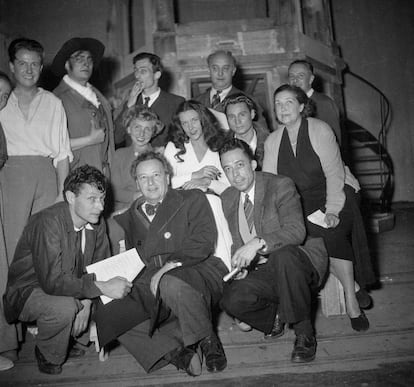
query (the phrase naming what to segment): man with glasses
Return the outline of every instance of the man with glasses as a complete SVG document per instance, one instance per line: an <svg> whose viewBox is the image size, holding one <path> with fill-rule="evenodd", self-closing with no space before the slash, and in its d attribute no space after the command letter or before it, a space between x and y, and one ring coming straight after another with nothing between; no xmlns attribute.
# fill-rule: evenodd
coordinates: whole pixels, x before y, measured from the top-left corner
<svg viewBox="0 0 414 387"><path fill-rule="evenodd" d="M63 76L61 82L54 91L55 95L62 100L66 113L71 146L74 154L74 159L71 165L71 169L86 164L96 167L108 177L110 176L110 167L114 151L113 125L110 105L103 95L89 83L93 71L98 65L103 56L105 48L101 42L92 38L82 38L76 37L65 42L53 60L52 71L58 76Z"/></svg>

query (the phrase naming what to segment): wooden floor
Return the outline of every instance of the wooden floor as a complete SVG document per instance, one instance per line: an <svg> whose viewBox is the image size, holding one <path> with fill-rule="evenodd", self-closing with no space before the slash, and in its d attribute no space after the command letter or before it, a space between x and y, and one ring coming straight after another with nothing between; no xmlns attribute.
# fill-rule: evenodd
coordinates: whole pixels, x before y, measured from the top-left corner
<svg viewBox="0 0 414 387"><path fill-rule="evenodd" d="M396 210L396 228L392 231L370 236L371 243L382 285L371 292L376 306L366 313L371 323L371 328L366 334L353 331L346 316L325 318L318 309L316 317L318 344L317 356L314 362L304 365L292 364L289 360L295 334L290 330L282 337L273 341L265 341L262 334L256 331L245 333L240 332L226 315L219 316L219 334L225 347L228 363L227 369L217 374L209 374L205 369L200 377L192 378L170 366L151 374L146 374L133 358L120 346L112 351L107 361L101 363L91 345L85 358L66 362L61 375L51 376L39 373L33 357L34 340L29 335L14 368L0 373L0 386L150 386L173 385L228 386L319 385L324 380L323 385L361 385L360 379L354 379L357 374L366 375L365 386L388 385L410 386L414 384L414 207L400 205ZM405 371L399 378L397 384L388 384L387 375L392 377L391 370L397 365ZM386 373L380 378L373 373L376 369ZM337 375L353 375L349 382ZM326 382L325 375L336 375L336 378L326 379L332 382ZM362 373L368 370L372 373Z"/></svg>

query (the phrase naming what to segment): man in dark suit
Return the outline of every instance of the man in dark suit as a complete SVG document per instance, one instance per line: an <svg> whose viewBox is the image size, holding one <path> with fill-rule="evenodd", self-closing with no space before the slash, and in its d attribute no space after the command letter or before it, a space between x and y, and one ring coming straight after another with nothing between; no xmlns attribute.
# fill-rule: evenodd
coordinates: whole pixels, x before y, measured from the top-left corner
<svg viewBox="0 0 414 387"><path fill-rule="evenodd" d="M269 134L269 132L253 121L256 115L257 108L252 100L244 94L238 93L227 97L224 102L225 104L225 112L230 130L234 133L234 137L244 141L249 145L254 155L257 162L257 166L256 170L261 170L264 156L264 143Z"/></svg>
<svg viewBox="0 0 414 387"><path fill-rule="evenodd" d="M301 246L305 239L305 229L299 197L293 182L289 178L255 171L257 164L248 145L241 140L231 139L221 148L220 155L222 166L231 185L222 195L223 210L233 239L232 255L232 266L240 270L233 282L226 286L221 303L224 310L234 317L271 337L276 337L282 335L283 327L280 322L293 324L296 338L291 358L292 362L308 362L314 359L316 352L316 341L311 320L311 306L312 292L321 282L326 272L328 260L322 239L314 239Z"/></svg>
<svg viewBox="0 0 414 387"><path fill-rule="evenodd" d="M84 351L76 347L69 349L71 335L77 340L87 330L91 308L91 300L103 294L112 298L121 298L130 292L132 284L123 278L116 277L104 282L95 280L94 274L86 274L85 266L108 257L110 253L105 224L100 218L103 209L106 185L105 177L94 167L85 165L72 171L65 180L63 192L65 200L45 209L31 217L18 243L14 257L9 270L7 288L4 297L4 310L6 318L10 323L18 320L26 322L36 321L38 329L36 340L35 354L40 372L51 374L61 373L63 363L67 357L84 355Z"/></svg>
<svg viewBox="0 0 414 387"><path fill-rule="evenodd" d="M222 294L222 277L229 271L222 260L213 255L217 236L217 230L213 214L205 194L198 190L176 190L168 188L172 170L164 156L152 151L138 156L131 168L142 196L134 202L126 212L115 217L115 224L110 227L114 247L123 239L127 249L135 247L146 266L143 272L135 279L131 295L123 300L116 300L98 309L96 318L99 342L103 345L116 338L128 349L148 373L170 363L194 376L201 374L201 360L197 351L199 346L204 355L208 372L223 371L227 363L223 348L213 329L210 309L219 301Z"/></svg>
<svg viewBox="0 0 414 387"><path fill-rule="evenodd" d="M331 127L334 132L340 146L342 141L339 110L334 101L328 96L322 93L317 92L312 88L312 84L315 79L313 65L309 62L305 60L296 60L290 64L288 70L289 84L301 88L313 102L316 110L314 114L315 117L327 123Z"/></svg>
<svg viewBox="0 0 414 387"><path fill-rule="evenodd" d="M215 110L224 114L224 102L226 98L238 93L247 94L232 85L233 77L237 71L236 62L231 52L221 50L213 53L208 56L207 60L212 86L200 95L195 97L195 99L207 107ZM268 131L268 127L263 112L263 108L255 101L256 108L256 118L257 122L264 130ZM250 99L254 100L250 95Z"/></svg>
<svg viewBox="0 0 414 387"><path fill-rule="evenodd" d="M183 97L164 91L158 86L163 70L161 59L155 54L143 52L138 54L133 58L134 74L137 81L132 88L129 94L128 99L123 106L115 121L115 143L118 147L124 144L129 145L130 139L126 132L126 128L123 125L123 115L130 107L139 104L149 107L156 113L165 126L163 130L151 140L152 147L164 147L167 142L168 130L174 115L179 105L185 100Z"/></svg>

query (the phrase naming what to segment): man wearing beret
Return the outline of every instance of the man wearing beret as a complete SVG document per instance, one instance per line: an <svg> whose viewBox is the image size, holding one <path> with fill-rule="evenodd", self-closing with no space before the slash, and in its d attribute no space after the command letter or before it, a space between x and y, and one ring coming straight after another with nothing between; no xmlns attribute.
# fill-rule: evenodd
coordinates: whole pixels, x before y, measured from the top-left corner
<svg viewBox="0 0 414 387"><path fill-rule="evenodd" d="M86 164L96 167L109 178L109 168L114 151L113 125L110 105L102 94L88 82L92 75L93 69L97 67L103 56L105 48L101 42L92 38L82 38L76 37L65 42L54 58L52 65L53 72L58 76L63 76L61 82L54 91L55 95L61 99L66 112L71 146L75 158L71 164L71 169Z"/></svg>

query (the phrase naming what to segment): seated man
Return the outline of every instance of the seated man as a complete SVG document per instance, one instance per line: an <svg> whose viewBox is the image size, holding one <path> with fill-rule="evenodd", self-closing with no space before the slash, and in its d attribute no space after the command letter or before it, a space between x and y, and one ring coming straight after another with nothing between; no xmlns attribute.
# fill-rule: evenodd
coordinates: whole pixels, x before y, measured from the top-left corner
<svg viewBox="0 0 414 387"><path fill-rule="evenodd" d="M91 299L103 294L112 298L122 298L130 291L132 284L123 278L117 277L104 282L95 280L94 274L86 274L85 266L110 256L105 224L100 218L104 203L106 183L105 178L96 168L85 165L72 171L65 180L63 191L65 200L43 210L30 218L18 243L14 257L9 270L7 288L4 297L4 310L7 321L11 323L18 320L26 322L36 321L38 329L36 340L35 354L40 372L57 375L63 371L61 367L68 355L79 356L83 355L84 351L74 346L69 352L71 337L77 338L87 329L90 315Z"/></svg>
<svg viewBox="0 0 414 387"><path fill-rule="evenodd" d="M139 155L132 165L138 187L142 194L125 213L114 217L117 227L111 227L111 240L114 246L123 239L127 249L136 248L146 266L133 282L134 286L130 295L123 300L116 300L104 306L100 304L97 312L96 319L99 342L101 347L116 338L128 349L147 372L154 370L171 363L193 376L201 374L201 360L197 352L198 344L204 355L208 372L222 371L228 364L221 344L213 329L211 311L222 295L222 277L229 271L221 259L213 255L217 236L217 231L212 211L205 195L200 190L176 190L169 188L171 168L163 155L151 151Z"/></svg>
<svg viewBox="0 0 414 387"><path fill-rule="evenodd" d="M283 323L292 323L296 334L296 339L291 358L292 362L308 362L314 359L316 352L316 341L311 321L311 305L312 291L320 285L326 271L328 260L322 239L310 239L304 246L300 246L305 238L305 229L299 196L292 181L286 177L255 171L257 164L248 145L241 140L231 139L221 148L220 155L222 166L232 186L222 193L223 211L228 222L233 241L232 266L240 270L234 281L226 285L221 303L222 308L229 314L254 328L264 332L267 337L277 337L283 334Z"/></svg>
<svg viewBox="0 0 414 387"><path fill-rule="evenodd" d="M264 143L269 134L267 128L263 128L254 121L257 109L254 102L248 97L242 93L238 93L227 97L224 102L225 106L225 112L230 129L234 135L234 137L246 142L250 147L257 163L257 170L261 170L264 156Z"/></svg>

